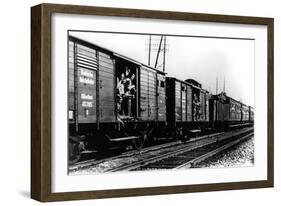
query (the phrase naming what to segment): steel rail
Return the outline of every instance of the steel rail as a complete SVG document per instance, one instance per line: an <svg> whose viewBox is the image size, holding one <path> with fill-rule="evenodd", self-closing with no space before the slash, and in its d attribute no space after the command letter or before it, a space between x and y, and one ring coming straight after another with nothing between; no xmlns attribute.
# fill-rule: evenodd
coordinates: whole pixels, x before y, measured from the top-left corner
<svg viewBox="0 0 281 206"><path fill-rule="evenodd" d="M103 162L104 162L120 158L130 157L131 156L155 151L161 149L167 148L178 145L183 144L182 141L177 141L175 142L170 142L162 144L144 148L141 150L136 150L125 152L119 155L102 159L98 160L92 159L84 161L79 162L74 164L74 165L69 166L69 172L75 171L81 169L99 164ZM224 132L219 132L221 133L217 133L206 135L200 136L202 137L193 138L185 142L184 144L187 144L193 142L201 141L208 138L214 138L220 135L224 134Z"/></svg>
<svg viewBox="0 0 281 206"><path fill-rule="evenodd" d="M223 140L237 136L246 134L250 132L252 130L247 130L245 131L240 132L221 138L215 138L207 139L210 141L202 142L201 144L197 145L192 145L188 144L177 150L169 152L159 155L155 157L155 156L145 159L128 164L125 164L115 168L104 171L107 173L112 172L127 171L136 169L140 167L143 167L149 164L174 156L203 147L214 143L217 142L223 141Z"/></svg>
<svg viewBox="0 0 281 206"><path fill-rule="evenodd" d="M174 168L174 170L180 169L184 169L194 167L194 165L195 165L205 160L210 157L215 155L233 146L250 137L253 136L254 133L251 133L236 140L230 142L216 149L206 153L187 162Z"/></svg>

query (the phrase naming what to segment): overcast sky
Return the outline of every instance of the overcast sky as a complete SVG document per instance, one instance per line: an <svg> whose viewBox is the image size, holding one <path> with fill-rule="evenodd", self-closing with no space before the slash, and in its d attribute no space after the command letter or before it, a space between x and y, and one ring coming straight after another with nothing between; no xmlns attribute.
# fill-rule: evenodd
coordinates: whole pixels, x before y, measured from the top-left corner
<svg viewBox="0 0 281 206"><path fill-rule="evenodd" d="M216 76L219 80L218 87L219 92L223 90L223 83L225 78L225 89L227 94L237 100L242 100L242 102L248 105L254 106L254 40L229 39L215 38L183 37L175 36L167 36L168 50L166 54L166 71L168 76L172 76L182 80L190 78L194 79L200 82L204 88L215 94L216 90ZM77 37L106 48L134 59L146 64L148 63L148 57L147 46L149 35L124 34L108 33L86 32L70 32L70 35ZM156 56L156 51L151 55L151 61L154 66ZM154 35L152 42L158 42L160 38ZM162 56L160 56L159 63L162 64Z"/></svg>

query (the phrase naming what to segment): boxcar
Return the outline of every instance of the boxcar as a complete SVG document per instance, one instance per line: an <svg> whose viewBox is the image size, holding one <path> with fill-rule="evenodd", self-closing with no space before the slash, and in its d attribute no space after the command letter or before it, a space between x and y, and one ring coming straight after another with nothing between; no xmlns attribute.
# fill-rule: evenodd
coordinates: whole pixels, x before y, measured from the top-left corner
<svg viewBox="0 0 281 206"><path fill-rule="evenodd" d="M167 122L169 130L173 136L188 136L194 131L201 131L205 129L208 125L209 121L209 100L210 96L209 93L196 85L194 85L190 82L184 81L171 77L166 77L167 87L166 85L167 97L166 101L167 111Z"/></svg>
<svg viewBox="0 0 281 206"><path fill-rule="evenodd" d="M242 122L247 123L245 122L249 122L249 106L245 105L246 104L241 103L242 117Z"/></svg>
<svg viewBox="0 0 281 206"><path fill-rule="evenodd" d="M254 122L254 108L250 106L249 107L249 122L252 123Z"/></svg>
<svg viewBox="0 0 281 206"><path fill-rule="evenodd" d="M230 124L236 124L237 122L241 122L242 120L242 106L241 102L238 101L230 97L228 97L229 101L229 112L230 116L229 120Z"/></svg>
<svg viewBox="0 0 281 206"><path fill-rule="evenodd" d="M69 135L72 140L77 143L81 143L81 138L86 141L88 145L92 145L96 144L103 145L107 142L111 142L132 141L136 147L143 143L143 139L154 133L159 133L166 121L166 89L165 91L166 84L165 73L127 57L99 46L71 36L69 36L68 51L68 107Z"/></svg>
<svg viewBox="0 0 281 206"><path fill-rule="evenodd" d="M217 95L212 95L211 99L210 100L210 107L209 105L210 111L210 122L214 128L219 129L225 129L230 118L229 107L229 101L225 93L221 92L223 93L221 93Z"/></svg>

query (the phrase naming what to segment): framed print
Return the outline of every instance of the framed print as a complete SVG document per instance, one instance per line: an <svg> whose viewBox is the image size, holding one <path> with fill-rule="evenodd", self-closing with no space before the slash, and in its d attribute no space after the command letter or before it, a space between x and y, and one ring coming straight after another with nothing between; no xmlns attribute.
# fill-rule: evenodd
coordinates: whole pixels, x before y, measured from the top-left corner
<svg viewBox="0 0 281 206"><path fill-rule="evenodd" d="M274 22L272 18L221 15L83 6L50 4L41 4L31 8L31 172L31 197L42 202L147 195L273 187L274 173L273 156L274 152L273 131L274 91L273 84L273 34Z"/></svg>

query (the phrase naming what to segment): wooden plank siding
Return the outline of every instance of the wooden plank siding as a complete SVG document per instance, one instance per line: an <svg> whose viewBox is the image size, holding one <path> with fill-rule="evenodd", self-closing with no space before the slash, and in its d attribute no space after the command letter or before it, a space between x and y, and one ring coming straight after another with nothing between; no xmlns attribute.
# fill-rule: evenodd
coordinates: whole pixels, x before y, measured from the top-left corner
<svg viewBox="0 0 281 206"><path fill-rule="evenodd" d="M244 121L248 121L249 119L249 107L245 105L242 105L242 120Z"/></svg>
<svg viewBox="0 0 281 206"><path fill-rule="evenodd" d="M115 91L114 93L115 85L115 71L114 62L110 55L100 51L98 51L99 82L99 119L100 123L109 122L115 122L116 118L115 111Z"/></svg>
<svg viewBox="0 0 281 206"><path fill-rule="evenodd" d="M210 107L209 109L210 105L210 101L209 103L211 96L208 92L206 95L206 110L205 108L206 112L206 121L210 122L208 121L210 121L210 116L209 111L210 113ZM228 118L229 120L229 117Z"/></svg>
<svg viewBox="0 0 281 206"><path fill-rule="evenodd" d="M96 97L96 73L97 67L96 52L95 50L82 45L76 42L76 52L75 56L77 63L77 74L78 88L76 96L77 96L78 110L78 123L95 123L97 119L96 110L97 106ZM75 87L75 81L74 84Z"/></svg>
<svg viewBox="0 0 281 206"><path fill-rule="evenodd" d="M182 120L182 113L181 104L182 106L181 97L181 83L178 81L176 81L175 84L175 114L176 122L181 122Z"/></svg>
<svg viewBox="0 0 281 206"><path fill-rule="evenodd" d="M240 121L242 117L241 112L241 103L235 100L231 99L230 100L230 119L228 120L233 121Z"/></svg>
<svg viewBox="0 0 281 206"><path fill-rule="evenodd" d="M96 71L78 67L78 75L79 77L83 76L80 71L91 71L93 83L87 83L81 82L79 79L78 88L78 122L81 123L92 123L96 122Z"/></svg>
<svg viewBox="0 0 281 206"><path fill-rule="evenodd" d="M158 121L166 121L166 91L165 87L166 87L165 75L158 73L157 75L158 87L157 85L158 99Z"/></svg>
<svg viewBox="0 0 281 206"><path fill-rule="evenodd" d="M115 70L119 68L115 63L119 57L107 50L75 38L71 38L68 48L69 52L68 58L69 62L69 91L68 95L69 101L69 110L72 109L73 111L77 109L78 116L77 117L78 123L104 123L115 122L117 117L116 116L115 92L116 86L116 72ZM143 65L137 68L137 93L137 101L136 109L139 109L136 117L139 117L141 121L166 121L166 83L165 74ZM94 77L90 80L82 75L82 71L86 72L93 71L95 72ZM81 91L86 99L88 96L92 102L85 103L82 98ZM84 107L95 107L95 110ZM75 88L76 86L78 89L76 92ZM124 61L129 61L128 64L131 64L129 60ZM80 80L81 75L82 79Z"/></svg>
<svg viewBox="0 0 281 206"><path fill-rule="evenodd" d="M156 85L157 87L156 78L156 72L148 69L143 66L140 69L140 119L143 120L156 120L157 118L157 104Z"/></svg>
<svg viewBox="0 0 281 206"><path fill-rule="evenodd" d="M181 87L181 96L182 100L181 103L182 101L181 107L182 105L182 121L185 122L187 121L187 100L186 102L187 94L187 89L185 84L182 84Z"/></svg>
<svg viewBox="0 0 281 206"><path fill-rule="evenodd" d="M188 122L192 121L192 89L189 85L184 83L177 80L175 82L175 113L176 121L179 122Z"/></svg>
<svg viewBox="0 0 281 206"><path fill-rule="evenodd" d="M206 109L205 111L206 105L206 96L205 92L201 91L200 92L200 121L206 121Z"/></svg>
<svg viewBox="0 0 281 206"><path fill-rule="evenodd" d="M69 120L72 121L74 116L73 113L75 108L74 107L74 43L71 41L69 41L68 48L68 104L69 116Z"/></svg>
<svg viewBox="0 0 281 206"><path fill-rule="evenodd" d="M191 122L192 120L192 90L191 86L187 85L187 100L186 98L187 104L187 122Z"/></svg>

